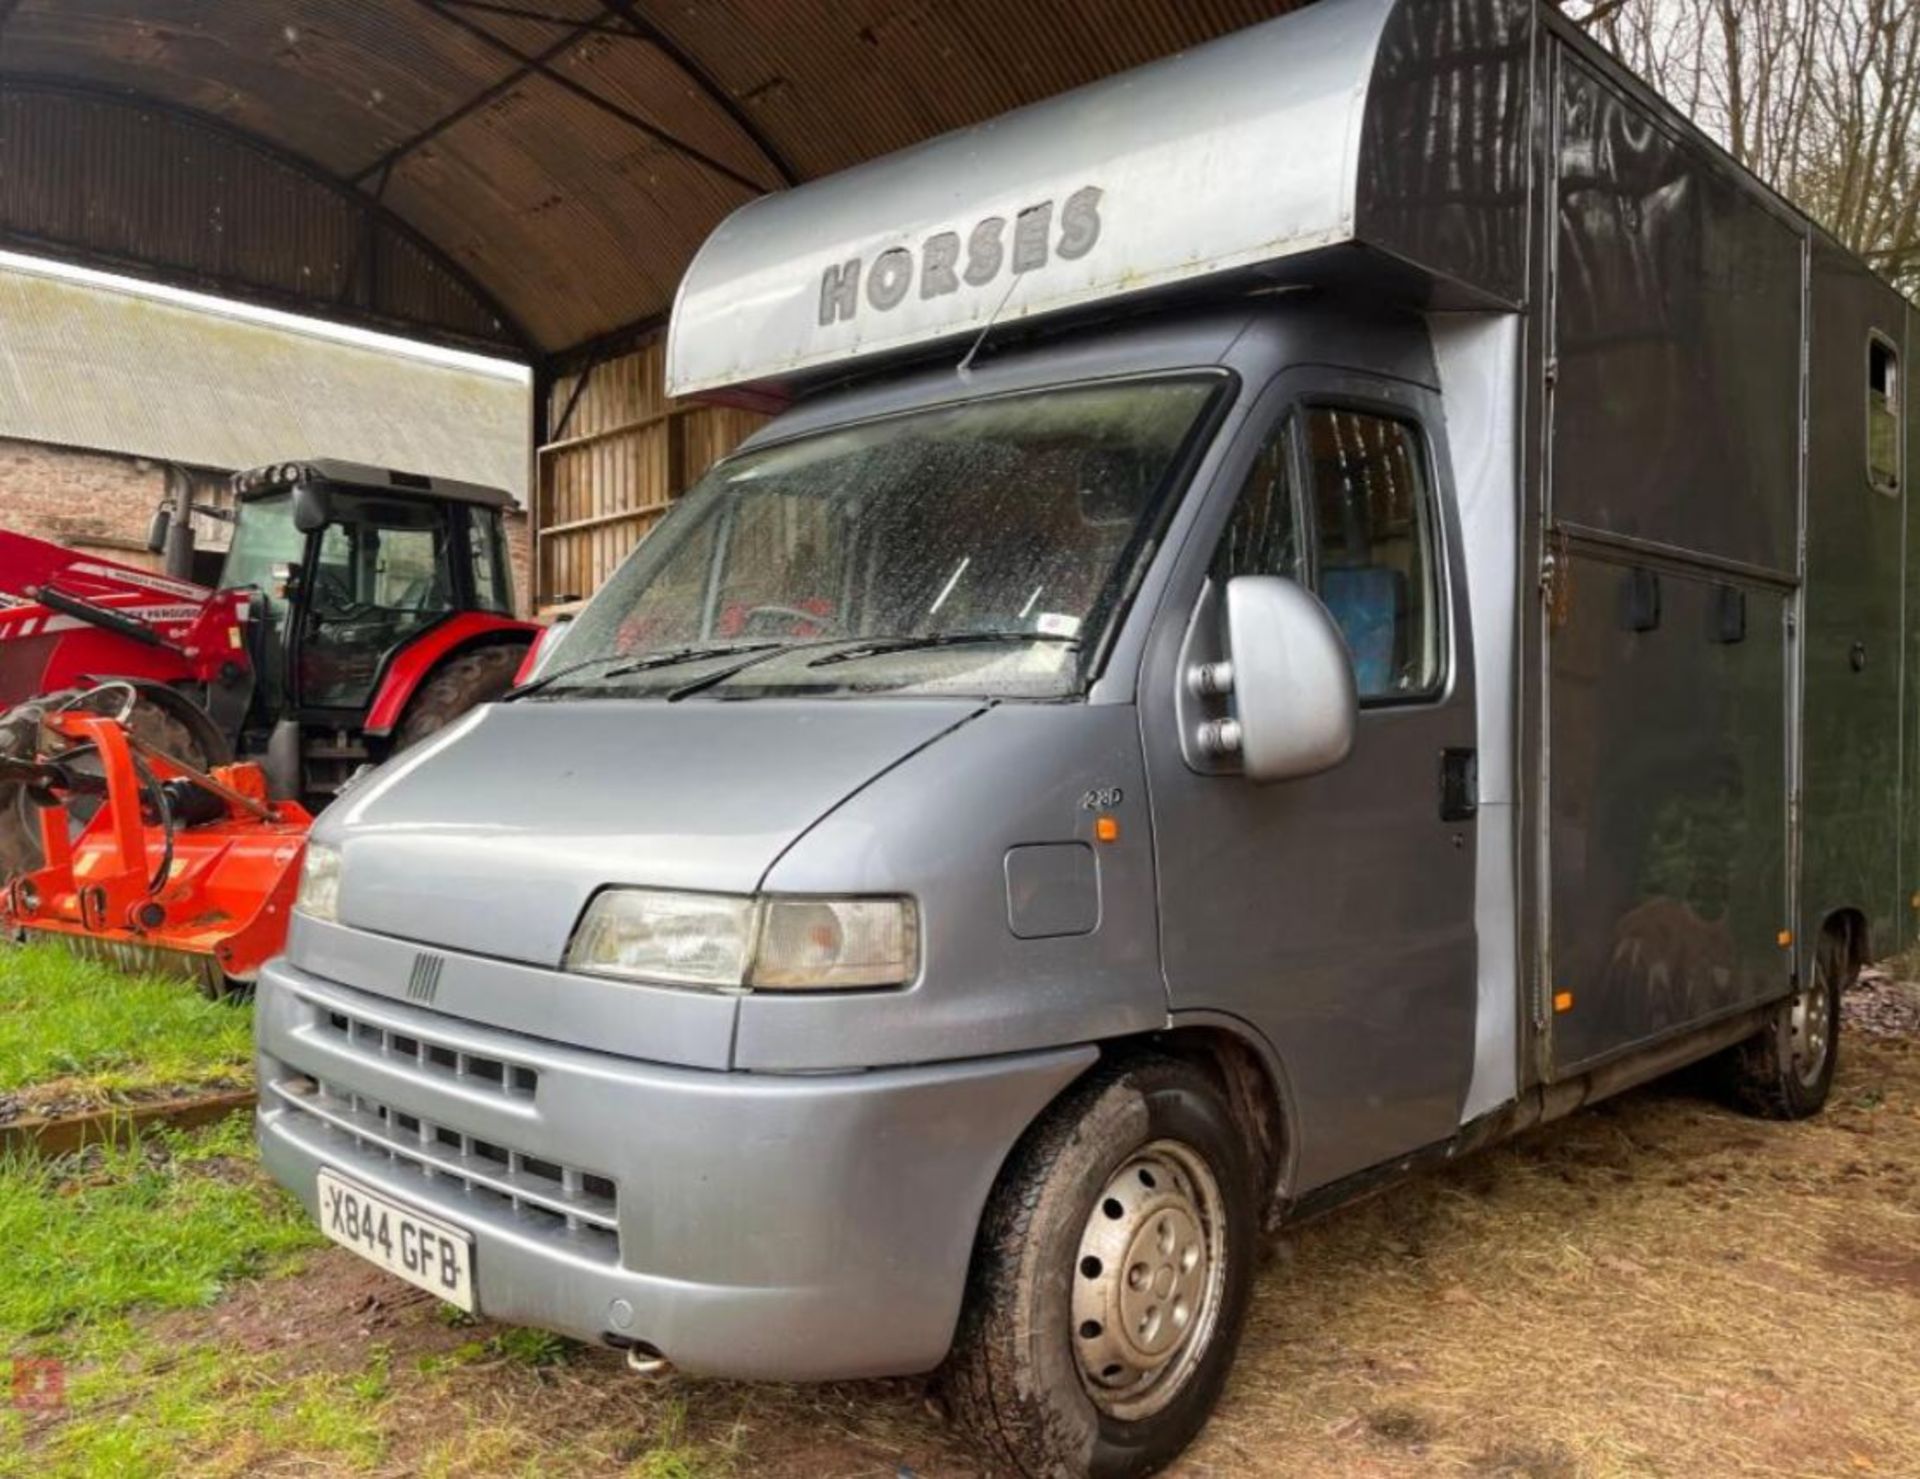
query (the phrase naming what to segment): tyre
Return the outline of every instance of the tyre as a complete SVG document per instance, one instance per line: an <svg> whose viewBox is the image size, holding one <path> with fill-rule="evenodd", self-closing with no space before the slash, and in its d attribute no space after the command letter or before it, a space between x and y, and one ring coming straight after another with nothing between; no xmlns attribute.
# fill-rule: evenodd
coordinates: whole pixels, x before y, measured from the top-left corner
<svg viewBox="0 0 1920 1479"><path fill-rule="evenodd" d="M1858 971L1847 940L1830 931L1823 934L1816 952L1812 974L1804 989L1777 1005L1768 1024L1751 1038L1729 1049L1720 1062L1723 1089L1737 1107L1761 1117L1785 1120L1806 1118L1819 1112L1827 1101L1837 1064L1841 1018L1841 997Z"/></svg>
<svg viewBox="0 0 1920 1479"><path fill-rule="evenodd" d="M412 698L396 735L395 750L412 746L455 721L474 707L497 699L509 689L528 648L522 643L489 646L460 653L438 667Z"/></svg>
<svg viewBox="0 0 1920 1479"><path fill-rule="evenodd" d="M955 1418L1004 1470L1034 1479L1148 1475L1174 1459L1205 1423L1216 1402L1241 1335L1256 1259L1258 1189L1248 1148L1220 1086L1203 1068L1173 1058L1143 1057L1104 1067L1068 1091L1030 1130L1005 1166L982 1218L965 1310L940 1384Z"/></svg>
<svg viewBox="0 0 1920 1479"><path fill-rule="evenodd" d="M21 785L0 786L0 880L39 868L42 863L39 812ZM142 698L134 707L127 726L132 735L148 746L197 770L205 770L211 762L205 748L188 725L154 702ZM66 809L76 828L91 818L101 803L92 798L75 798ZM74 697L65 692L30 701L36 705ZM76 761L76 769L89 770L89 761L83 757Z"/></svg>

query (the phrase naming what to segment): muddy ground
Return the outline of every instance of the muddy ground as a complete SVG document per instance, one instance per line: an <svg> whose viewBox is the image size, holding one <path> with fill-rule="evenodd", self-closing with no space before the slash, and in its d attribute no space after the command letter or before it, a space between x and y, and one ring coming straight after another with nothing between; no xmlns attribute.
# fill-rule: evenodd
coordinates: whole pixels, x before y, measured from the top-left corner
<svg viewBox="0 0 1920 1479"><path fill-rule="evenodd" d="M1902 1030L1902 1002L1878 988L1855 1004L1865 1030L1850 1032L1830 1110L1816 1121L1785 1126L1737 1116L1678 1080L1639 1091L1295 1231L1271 1249L1234 1377L1219 1413L1177 1473L1193 1476L1679 1476L1920 1475L1920 1040ZM292 1274L240 1286L214 1307L151 1322L171 1349L207 1344L268 1360L275 1380L364 1369L370 1349L386 1348L378 1453L352 1461L276 1450L268 1433L229 1434L190 1459L193 1472L276 1473L637 1473L656 1479L729 1474L816 1479L980 1474L978 1461L949 1433L922 1383L902 1381L801 1389L632 1378L609 1353L518 1345L491 1326L450 1324L434 1303L334 1249Z"/></svg>

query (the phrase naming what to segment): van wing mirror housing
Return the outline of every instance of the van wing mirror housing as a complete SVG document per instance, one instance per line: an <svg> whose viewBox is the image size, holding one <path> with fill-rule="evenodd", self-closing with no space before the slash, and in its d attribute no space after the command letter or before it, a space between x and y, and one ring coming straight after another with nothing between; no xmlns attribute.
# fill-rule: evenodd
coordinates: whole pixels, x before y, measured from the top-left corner
<svg viewBox="0 0 1920 1479"><path fill-rule="evenodd" d="M296 530L303 535L311 535L324 529L331 520L331 501L326 489L319 485L303 482L294 487L292 498L292 521Z"/></svg>
<svg viewBox="0 0 1920 1479"><path fill-rule="evenodd" d="M165 553L172 520L171 511L164 505L155 510L150 521L146 538L146 547L149 553L157 555Z"/></svg>
<svg viewBox="0 0 1920 1479"><path fill-rule="evenodd" d="M1296 581L1274 576L1241 576L1228 582L1225 596L1233 717L1213 725L1214 748L1239 756L1245 776L1258 784L1316 775L1341 763L1352 750L1358 705L1351 661L1343 637L1323 605Z"/></svg>

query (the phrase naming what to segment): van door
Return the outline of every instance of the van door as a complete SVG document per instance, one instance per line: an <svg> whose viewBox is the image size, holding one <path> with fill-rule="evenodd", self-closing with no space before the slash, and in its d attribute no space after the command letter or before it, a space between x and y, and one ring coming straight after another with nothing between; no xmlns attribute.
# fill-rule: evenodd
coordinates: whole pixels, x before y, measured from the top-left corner
<svg viewBox="0 0 1920 1479"><path fill-rule="evenodd" d="M1173 1009L1225 1012L1254 1025L1279 1052L1292 1104L1296 1193L1448 1137L1456 1128L1472 1068L1475 1018L1474 688L1466 592L1448 573L1458 538L1436 395L1396 381L1319 370L1287 374L1248 424L1184 555L1145 673L1141 712L1153 797L1164 966ZM1185 679L1193 665L1224 657L1220 594L1227 579L1248 574L1287 575L1315 590L1348 641L1361 702L1356 743L1346 762L1319 776L1262 787L1198 751L1192 736L1205 718Z"/></svg>

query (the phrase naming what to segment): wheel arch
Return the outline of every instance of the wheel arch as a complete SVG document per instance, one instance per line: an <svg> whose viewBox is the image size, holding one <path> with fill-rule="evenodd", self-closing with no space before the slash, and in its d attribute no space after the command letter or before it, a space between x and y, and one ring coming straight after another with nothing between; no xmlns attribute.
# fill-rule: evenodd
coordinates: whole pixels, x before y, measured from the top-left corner
<svg viewBox="0 0 1920 1479"><path fill-rule="evenodd" d="M1850 906L1832 910L1825 915L1820 924L1820 937L1825 938L1831 936L1843 944L1847 951L1847 963L1850 977L1873 958L1870 923L1864 911Z"/></svg>
<svg viewBox="0 0 1920 1479"><path fill-rule="evenodd" d="M1167 1027L1099 1044L1103 1063L1152 1053L1198 1063L1220 1084L1227 1104L1257 1158L1269 1219L1286 1201L1297 1157L1296 1121L1287 1075L1271 1044L1246 1021L1228 1014L1212 1012L1179 1013Z"/></svg>
<svg viewBox="0 0 1920 1479"><path fill-rule="evenodd" d="M542 629L538 625L488 613L466 612L431 627L392 655L381 673L363 730L371 738L388 738L396 732L415 696L445 664L469 652L490 646L531 645Z"/></svg>

